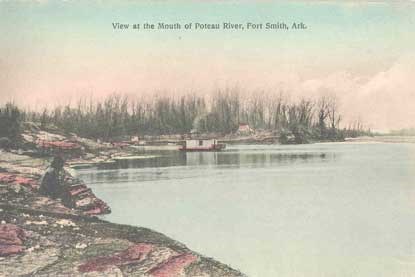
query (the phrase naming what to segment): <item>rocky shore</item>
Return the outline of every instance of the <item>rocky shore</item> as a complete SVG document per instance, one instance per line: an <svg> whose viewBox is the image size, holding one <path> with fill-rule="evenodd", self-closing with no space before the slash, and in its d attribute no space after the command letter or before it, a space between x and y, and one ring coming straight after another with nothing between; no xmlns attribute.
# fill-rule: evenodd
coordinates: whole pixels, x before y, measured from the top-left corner
<svg viewBox="0 0 415 277"><path fill-rule="evenodd" d="M150 229L115 224L99 219L96 215L109 213L110 209L105 202L97 198L87 185L72 176L70 168L66 168L65 182L65 195L60 199L54 199L38 194L41 175L49 164L50 153L41 153L37 151L10 151L0 150L0 276L152 276L156 277L179 276L244 276L242 273L216 261L189 250L186 246ZM89 150L80 157L71 157L66 164L75 165L110 162L111 151L127 155L125 151L114 151L110 148ZM49 147L76 148L80 145L84 148L85 144L75 144L54 138L53 144L42 143L42 150ZM38 145L38 140L31 140ZM30 142L31 138L25 137Z"/></svg>
<svg viewBox="0 0 415 277"><path fill-rule="evenodd" d="M156 277L177 276L244 276L239 272L209 258L204 257L190 250L183 245L161 234L149 229L109 223L95 217L76 215L69 213L46 212L42 210L18 207L1 203L0 208L0 248L1 252L0 265L2 276L152 276Z"/></svg>

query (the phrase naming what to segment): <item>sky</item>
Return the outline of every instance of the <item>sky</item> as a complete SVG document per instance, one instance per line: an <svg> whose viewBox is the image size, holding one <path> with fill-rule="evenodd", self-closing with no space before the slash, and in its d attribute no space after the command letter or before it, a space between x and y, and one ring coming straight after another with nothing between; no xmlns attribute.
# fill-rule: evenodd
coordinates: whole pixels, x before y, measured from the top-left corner
<svg viewBox="0 0 415 277"><path fill-rule="evenodd" d="M294 99L330 94L338 96L344 124L358 120L375 130L385 130L415 127L415 34L415 1L264 1L70 1L0 1L0 102L13 101L17 104L34 108L72 103L81 97L101 98L114 93L138 97L166 94L179 95L189 93L208 95L218 89L237 88L246 94L283 93ZM224 23L273 23L284 22L289 24L302 22L308 27L304 30L185 30L184 23ZM181 23L181 30L116 30L111 25L116 22L127 24L159 23Z"/></svg>

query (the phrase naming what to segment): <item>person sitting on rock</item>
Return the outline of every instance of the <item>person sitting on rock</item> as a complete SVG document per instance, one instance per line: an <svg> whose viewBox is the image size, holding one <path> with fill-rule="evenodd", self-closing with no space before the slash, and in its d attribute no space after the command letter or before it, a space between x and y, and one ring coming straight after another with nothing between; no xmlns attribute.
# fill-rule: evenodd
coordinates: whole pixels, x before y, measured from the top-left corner
<svg viewBox="0 0 415 277"><path fill-rule="evenodd" d="M40 193L48 196L52 198L59 198L62 196L63 186L62 182L64 161L61 157L57 156L53 160L50 166L46 171L41 180Z"/></svg>
<svg viewBox="0 0 415 277"><path fill-rule="evenodd" d="M0 137L0 149L4 149L5 151L9 151L11 147L12 144L9 138L5 137Z"/></svg>

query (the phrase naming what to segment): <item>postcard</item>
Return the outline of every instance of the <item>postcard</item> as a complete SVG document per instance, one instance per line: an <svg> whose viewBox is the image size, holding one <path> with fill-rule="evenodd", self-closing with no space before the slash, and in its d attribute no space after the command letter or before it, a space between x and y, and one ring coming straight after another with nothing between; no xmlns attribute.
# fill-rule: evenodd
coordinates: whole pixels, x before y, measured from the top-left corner
<svg viewBox="0 0 415 277"><path fill-rule="evenodd" d="M150 277L253 276L257 277L384 276L415 276L415 1L304 1L219 0L207 1L120 1L0 0L0 276L145 276Z"/></svg>

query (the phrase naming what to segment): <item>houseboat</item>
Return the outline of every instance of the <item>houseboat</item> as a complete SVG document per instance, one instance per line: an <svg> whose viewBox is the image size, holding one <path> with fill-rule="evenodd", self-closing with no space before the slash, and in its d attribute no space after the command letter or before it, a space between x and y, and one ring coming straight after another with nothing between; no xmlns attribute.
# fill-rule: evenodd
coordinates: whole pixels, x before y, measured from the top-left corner
<svg viewBox="0 0 415 277"><path fill-rule="evenodd" d="M222 144L218 143L216 139L192 139L190 140L185 140L183 145L179 148L179 150L184 151L220 151L224 149L225 149L225 144Z"/></svg>

